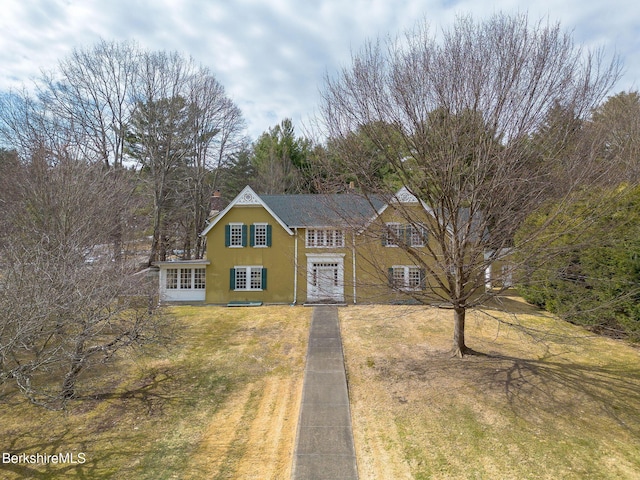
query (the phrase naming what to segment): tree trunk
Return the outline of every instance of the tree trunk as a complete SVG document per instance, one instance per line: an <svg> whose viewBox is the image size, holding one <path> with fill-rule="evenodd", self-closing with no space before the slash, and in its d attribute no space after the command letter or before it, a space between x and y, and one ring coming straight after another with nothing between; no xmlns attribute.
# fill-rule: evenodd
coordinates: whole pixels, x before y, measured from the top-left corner
<svg viewBox="0 0 640 480"><path fill-rule="evenodd" d="M79 375L83 369L85 361L84 340L79 340L77 343L74 355L68 371L64 378L61 393L61 398L65 401L74 397L76 392L76 384Z"/></svg>
<svg viewBox="0 0 640 480"><path fill-rule="evenodd" d="M466 308L462 307L454 307L454 339L452 351L452 355L458 357L463 357L469 350L465 343L465 326Z"/></svg>

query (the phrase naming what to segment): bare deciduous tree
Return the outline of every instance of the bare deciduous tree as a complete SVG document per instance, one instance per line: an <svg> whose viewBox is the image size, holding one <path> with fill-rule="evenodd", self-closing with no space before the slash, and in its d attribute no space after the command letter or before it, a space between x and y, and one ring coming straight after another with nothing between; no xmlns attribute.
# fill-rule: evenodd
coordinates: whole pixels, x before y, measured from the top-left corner
<svg viewBox="0 0 640 480"><path fill-rule="evenodd" d="M440 301L451 305L454 313L453 353L460 356L470 351L465 342L465 313L469 307L479 306L502 289L485 289L485 272L490 265L503 258L524 218L552 196L569 197L576 188L586 186L589 159L567 155L566 149L551 149L543 161L533 153L532 135L538 131L552 109L560 105L578 119L584 119L600 103L620 74L617 59L608 62L601 51L590 52L576 46L559 25L540 22L532 25L525 15L509 16L499 14L479 23L468 17L458 18L453 27L433 36L425 24L395 40L369 43L352 61L352 65L326 81L321 108L321 124L338 151L346 174L365 195L392 199L395 186L372 172L369 162L363 161L361 152L373 144L384 158L394 181L403 185L429 210L435 221L425 224L429 237L435 239L437 246L419 250L398 242L427 275L427 287L422 293L411 293L427 302ZM398 203L397 210L417 229L422 221ZM559 192L555 187L561 179L563 187Z"/></svg>
<svg viewBox="0 0 640 480"><path fill-rule="evenodd" d="M32 402L52 408L60 408L75 395L80 376L94 365L107 361L120 349L157 339L158 313L150 296L149 285L143 275L133 275L135 268L112 260L107 243L111 233L102 220L110 210L116 208L122 193L110 178L115 173L98 164L91 164L70 158L61 158L53 165L43 155L33 157L11 178L18 188L10 210L3 212L14 228L0 233L0 261L3 265L0 280L0 383L13 382Z"/></svg>
<svg viewBox="0 0 640 480"><path fill-rule="evenodd" d="M75 144L84 151L85 158L101 159L105 166L122 167L125 156L125 138L133 107L132 94L141 52L133 42L118 43L101 40L90 48L74 49L70 56L59 61L57 70L44 74L38 92L41 99L57 117L66 119Z"/></svg>
<svg viewBox="0 0 640 480"><path fill-rule="evenodd" d="M165 258L167 247L167 237L173 223L179 222L185 231L185 247L195 246L196 256L201 256L205 250L197 233L204 229L210 197L215 187L209 180L209 173L220 166L223 159L239 146L240 133L244 125L239 110L226 95L223 88L206 69L176 53L157 52L144 54L135 93L137 107L132 119L129 143L131 152L141 163L148 174L153 197L153 237L149 263ZM168 218L169 210L178 211L182 205L182 214L177 218Z"/></svg>

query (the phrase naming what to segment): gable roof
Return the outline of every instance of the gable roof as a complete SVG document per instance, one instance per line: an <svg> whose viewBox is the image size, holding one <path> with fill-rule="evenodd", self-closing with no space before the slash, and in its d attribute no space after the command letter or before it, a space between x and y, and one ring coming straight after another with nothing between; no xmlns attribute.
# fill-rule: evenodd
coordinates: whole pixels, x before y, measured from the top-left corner
<svg viewBox="0 0 640 480"><path fill-rule="evenodd" d="M357 225L362 225L385 204L382 200L375 198L369 200L356 194L345 193L347 194L309 194L287 195L264 195L260 198L291 228L300 227L323 227Z"/></svg>
<svg viewBox="0 0 640 480"><path fill-rule="evenodd" d="M237 205L254 206L261 206L286 230L289 235L293 235L293 231L282 220L253 190L250 186L246 186L229 204L229 205L213 219L201 234L201 236L205 236L226 214L232 208Z"/></svg>
<svg viewBox="0 0 640 480"><path fill-rule="evenodd" d="M258 195L247 185L224 210L217 215L200 235L206 235L225 215L232 208L237 205L244 206L262 206L289 234L293 235L292 228L352 226L363 228L368 226L393 203L420 203L427 212L433 213L426 205L414 196L404 187L387 201L382 196L373 196L367 197L353 193L333 194L306 194Z"/></svg>

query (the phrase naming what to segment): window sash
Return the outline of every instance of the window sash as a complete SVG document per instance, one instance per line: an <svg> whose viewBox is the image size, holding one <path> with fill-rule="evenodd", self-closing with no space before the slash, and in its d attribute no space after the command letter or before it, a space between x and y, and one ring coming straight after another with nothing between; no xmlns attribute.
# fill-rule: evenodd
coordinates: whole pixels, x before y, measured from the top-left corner
<svg viewBox="0 0 640 480"><path fill-rule="evenodd" d="M253 227L254 232L253 239L253 246L258 247L267 247L267 224L254 224Z"/></svg>
<svg viewBox="0 0 640 480"><path fill-rule="evenodd" d="M178 287L178 269L172 268L166 270L166 288L169 289L177 289Z"/></svg>
<svg viewBox="0 0 640 480"><path fill-rule="evenodd" d="M309 248L344 248L344 231L339 229L308 229L306 237L306 246Z"/></svg>
<svg viewBox="0 0 640 480"><path fill-rule="evenodd" d="M421 290L425 288L425 271L416 266L394 266L389 269L389 279L392 288L400 290Z"/></svg>
<svg viewBox="0 0 640 480"><path fill-rule="evenodd" d="M229 246L234 247L243 247L243 224L230 224L229 227L230 235L229 242Z"/></svg>
<svg viewBox="0 0 640 480"><path fill-rule="evenodd" d="M407 228L409 243L411 247L421 247L425 246L427 235L425 227L422 225L408 225Z"/></svg>
<svg viewBox="0 0 640 480"><path fill-rule="evenodd" d="M175 290L186 290L197 289L202 290L206 288L206 272L205 268L170 268L166 270L166 278L165 283L166 289Z"/></svg>
<svg viewBox="0 0 640 480"><path fill-rule="evenodd" d="M231 271L232 284L233 290L244 291L263 291L266 287L266 269L261 266L235 266Z"/></svg>
<svg viewBox="0 0 640 480"><path fill-rule="evenodd" d="M389 247L397 247L402 236L402 225L398 223L386 223L385 241L385 245Z"/></svg>
<svg viewBox="0 0 640 480"><path fill-rule="evenodd" d="M182 268L184 269L180 269L180 288L183 289L191 289L192 279L192 269L190 268Z"/></svg>
<svg viewBox="0 0 640 480"><path fill-rule="evenodd" d="M206 270L203 268L198 268L194 269L194 283L193 288L196 289L201 289L201 290L206 288L206 273L205 275Z"/></svg>

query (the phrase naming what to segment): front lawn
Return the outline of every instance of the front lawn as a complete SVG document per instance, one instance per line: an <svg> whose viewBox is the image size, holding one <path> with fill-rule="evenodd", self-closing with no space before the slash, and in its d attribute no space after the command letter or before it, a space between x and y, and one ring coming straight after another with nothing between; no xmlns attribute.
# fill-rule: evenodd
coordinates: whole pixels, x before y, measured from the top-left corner
<svg viewBox="0 0 640 480"><path fill-rule="evenodd" d="M0 413L0 451L15 455L73 455L76 463L40 464L2 462L0 466L0 477L4 479L113 478L158 479L289 478L295 439L311 310L291 307L232 308L212 307L173 307L176 335L168 348L146 348L82 380L83 397L70 403L68 413L52 412L33 406L12 390L2 390Z"/></svg>
<svg viewBox="0 0 640 480"><path fill-rule="evenodd" d="M423 307L364 306L341 309L340 315L348 374L354 433L360 477L368 479L585 479L640 479L640 351L624 342L593 336L583 329L555 320L547 314L537 312L516 300L510 300L520 313L514 317L490 310L491 315L514 325L509 326L479 312L468 315L467 330L468 346L487 355L456 359L449 356L453 331L452 311Z"/></svg>

